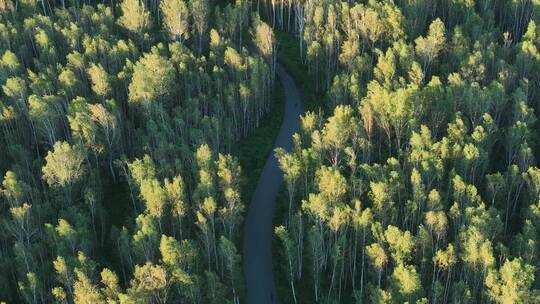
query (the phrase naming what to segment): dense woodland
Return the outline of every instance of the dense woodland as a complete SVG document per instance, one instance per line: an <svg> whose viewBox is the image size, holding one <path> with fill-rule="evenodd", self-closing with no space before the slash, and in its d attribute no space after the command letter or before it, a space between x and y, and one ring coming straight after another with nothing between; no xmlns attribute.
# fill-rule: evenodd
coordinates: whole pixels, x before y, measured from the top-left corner
<svg viewBox="0 0 540 304"><path fill-rule="evenodd" d="M294 51L298 66L289 66L304 91L309 112L304 115L291 152L275 151L284 175L285 196L275 226L275 258L281 303L540 303L540 150L538 118L540 107L540 9L539 0L394 0L366 1L304 0L212 2L208 0L129 0L106 2L0 0L0 301L11 303L239 303L245 300L240 247L246 204L251 194L241 191L244 177L235 150L238 141L249 137L272 107L278 42L273 30L293 39L280 46Z"/></svg>
<svg viewBox="0 0 540 304"><path fill-rule="evenodd" d="M123 1L119 2L0 0L0 301L18 303L239 303L243 290L240 249L244 199L241 195L241 170L237 158L231 155L235 143L251 133L271 107L274 81L276 43L271 28L254 13L246 0L218 4L203 0Z"/></svg>
<svg viewBox="0 0 540 304"><path fill-rule="evenodd" d="M294 36L294 45L301 64L309 71L308 82L320 93L323 111L310 111L302 117L300 133L294 135L294 150L289 153L279 149L275 151L285 176L286 193L275 230L282 297L295 303L540 303L540 170L537 163L540 156L538 118L540 107L540 3L536 1L350 1L346 2L307 0L269 4L265 11L269 24Z"/></svg>

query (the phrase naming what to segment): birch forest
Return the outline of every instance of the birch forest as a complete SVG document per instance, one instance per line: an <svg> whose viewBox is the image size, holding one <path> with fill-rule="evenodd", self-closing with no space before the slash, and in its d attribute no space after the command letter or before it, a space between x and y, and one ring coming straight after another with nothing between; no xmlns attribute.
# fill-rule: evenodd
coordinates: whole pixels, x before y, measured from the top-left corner
<svg viewBox="0 0 540 304"><path fill-rule="evenodd" d="M270 304L469 303L540 304L540 50L540 0L59 0L0 0L0 303L125 304ZM272 289L260 299L249 298L244 266L246 220L273 159L279 167L273 174L282 180L274 212L263 215L271 219L271 271ZM289 137L292 149L273 145L289 108L305 110L299 119L300 129ZM301 100L290 101L289 85L299 88Z"/></svg>
<svg viewBox="0 0 540 304"><path fill-rule="evenodd" d="M265 6L268 23L281 32L295 51L282 53L297 56L294 60L284 57L283 61L294 62L305 71L302 88L312 100L304 100L311 108L301 119L301 130L293 136L294 148L289 152L279 149L275 151L284 175L284 189L274 229L274 244L280 291L290 303L539 303L540 170L537 161L540 155L538 119L540 92L540 2L534 1L328 1L307 0Z"/></svg>
<svg viewBox="0 0 540 304"><path fill-rule="evenodd" d="M204 0L124 1L120 2L0 0L0 274L0 300L10 303L240 303L240 296L244 295L240 244L245 201L241 194L242 173L235 151L235 144L249 136L272 106L275 62L273 30L254 13L247 1L219 4Z"/></svg>

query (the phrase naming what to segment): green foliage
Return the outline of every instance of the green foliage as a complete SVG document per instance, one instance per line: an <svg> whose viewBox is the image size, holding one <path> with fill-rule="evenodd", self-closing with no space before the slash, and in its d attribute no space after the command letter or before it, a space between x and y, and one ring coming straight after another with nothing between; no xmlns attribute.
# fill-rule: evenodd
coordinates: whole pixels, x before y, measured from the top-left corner
<svg viewBox="0 0 540 304"><path fill-rule="evenodd" d="M537 210L538 197L536 174L537 147L532 135L537 131L538 91L530 80L538 78L539 65L537 20L533 17L537 4L513 2L497 5L420 1L376 2L355 3L306 1L292 6L267 5L270 22L287 33L277 31L280 58L299 82L309 109L311 100L317 100L329 110L327 117L308 112L301 119L301 132L293 136L293 152L276 151L289 194L289 212L276 220L276 242L284 253L278 256L280 265L305 263L306 267L301 280L280 268L279 287L293 291L298 283L303 287L297 302L416 303L533 303L538 300L537 283L533 275L538 265L536 236L538 232L527 210ZM289 254L294 238L291 215L298 213L303 224L304 243L296 244L298 255ZM503 267L507 278L521 275L518 284L502 278ZM511 261L519 269L508 275ZM294 24L288 25L288 12L294 19ZM503 17L504 12L514 12L514 17Z"/></svg>
<svg viewBox="0 0 540 304"><path fill-rule="evenodd" d="M175 39L182 41L189 38L189 33L188 29L189 23L189 14L188 7L184 1L180 0L168 0L160 3L160 8L164 16L163 19L163 26L167 31L172 40L177 40Z"/></svg>
<svg viewBox="0 0 540 304"><path fill-rule="evenodd" d="M84 163L86 155L85 150L79 145L72 146L66 142L56 142L53 148L53 151L49 151L45 158L46 164L42 167L43 179L52 187L57 187L65 189L66 199L69 204L73 198L73 187L82 177L84 173Z"/></svg>
<svg viewBox="0 0 540 304"><path fill-rule="evenodd" d="M120 3L120 8L122 12L122 16L117 20L118 24L123 27L131 33L141 35L149 29L151 25L151 17L144 3L138 0L125 0Z"/></svg>
<svg viewBox="0 0 540 304"><path fill-rule="evenodd" d="M206 0L127 1L99 3L0 0L0 272L0 299L12 303L223 303L244 301L240 241L244 208L274 142L283 112L283 95L275 77L278 57L301 88L308 113L301 118L301 130L292 137L292 151L275 150L289 195L282 218L275 219L276 253L275 264L279 264L292 299L279 295L280 302L437 303L538 303L537 288L540 177L537 169L540 56L537 1L300 1L212 3Z"/></svg>
<svg viewBox="0 0 540 304"><path fill-rule="evenodd" d="M486 284L488 288L488 295L495 303L531 303L537 301L539 298L538 292L531 292L531 285L534 280L534 267L523 262L519 257L511 261L506 260L499 270L491 270L486 279Z"/></svg>
<svg viewBox="0 0 540 304"><path fill-rule="evenodd" d="M129 101L137 104L141 104L146 111L153 110L152 105L155 103L157 108L161 107L160 103L166 102L171 95L175 81L175 71L173 65L165 58L155 53L144 55L134 66L132 80L129 86Z"/></svg>

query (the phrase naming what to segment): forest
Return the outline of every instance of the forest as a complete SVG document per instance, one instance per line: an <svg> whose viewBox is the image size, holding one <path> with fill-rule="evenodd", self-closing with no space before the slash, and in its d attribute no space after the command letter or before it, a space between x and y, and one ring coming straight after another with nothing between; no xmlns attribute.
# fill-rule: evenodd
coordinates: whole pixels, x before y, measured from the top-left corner
<svg viewBox="0 0 540 304"><path fill-rule="evenodd" d="M270 11L269 21L294 50L280 51L279 58L295 67L302 88L311 101L311 108L301 119L301 130L295 135L293 151L275 150L285 177L285 188L274 227L279 292L292 303L540 303L539 256L540 210L540 183L538 127L540 64L540 3L536 1L369 1L349 2L307 0Z"/></svg>
<svg viewBox="0 0 540 304"><path fill-rule="evenodd" d="M274 31L252 11L247 1L218 5L207 0L184 0L103 2L0 0L0 126L0 219L0 300L9 303L173 303L238 303L243 294L240 234L244 209L242 173L234 144L250 135L273 105L275 54Z"/></svg>
<svg viewBox="0 0 540 304"><path fill-rule="evenodd" d="M540 121L540 21L540 0L220 0L132 0L108 1L0 0L0 303L187 303L388 303L540 303ZM277 159L283 178L271 229L275 293L264 301L248 297L243 266L245 218L266 157ZM291 136L293 149L273 148L285 103L280 64L290 73L301 92L306 111L300 118L300 130Z"/></svg>

